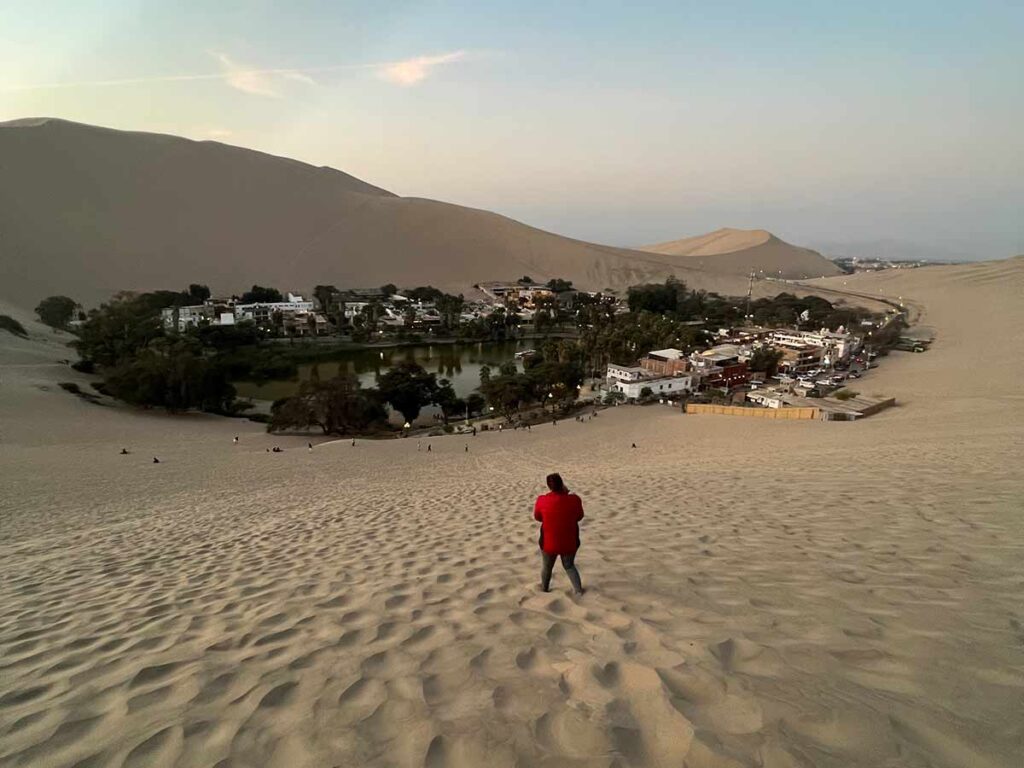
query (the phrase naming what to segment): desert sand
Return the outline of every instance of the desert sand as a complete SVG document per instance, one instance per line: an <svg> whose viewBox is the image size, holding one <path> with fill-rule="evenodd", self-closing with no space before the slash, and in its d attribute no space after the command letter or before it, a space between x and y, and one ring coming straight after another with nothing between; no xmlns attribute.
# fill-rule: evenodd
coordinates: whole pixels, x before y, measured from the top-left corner
<svg viewBox="0 0 1024 768"><path fill-rule="evenodd" d="M856 423L781 422L689 416L661 406L608 409L589 422L434 441L431 454L417 453L414 440L322 442L307 452L304 438L268 437L257 425L209 417L174 417L90 404L55 387L56 381L86 381L60 363L60 340L34 324L30 342L0 332L0 762L6 766L591 766L724 767L887 766L1013 768L1024 761L1024 567L1022 390L1024 258L846 279L853 289L911 300L937 341L926 355L893 354L859 387L898 397L899 407ZM578 562L588 593L576 598L558 569L551 594L540 593L532 501L551 470L559 470L587 507Z"/></svg>

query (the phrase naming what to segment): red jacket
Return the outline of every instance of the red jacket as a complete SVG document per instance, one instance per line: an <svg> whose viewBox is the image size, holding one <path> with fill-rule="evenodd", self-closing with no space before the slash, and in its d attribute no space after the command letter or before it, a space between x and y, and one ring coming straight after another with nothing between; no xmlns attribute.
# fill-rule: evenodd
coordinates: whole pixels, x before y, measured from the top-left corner
<svg viewBox="0 0 1024 768"><path fill-rule="evenodd" d="M555 555L574 554L580 545L578 522L584 518L584 512L580 498L576 494L551 492L537 497L534 512L534 518L542 523L539 544L545 553Z"/></svg>

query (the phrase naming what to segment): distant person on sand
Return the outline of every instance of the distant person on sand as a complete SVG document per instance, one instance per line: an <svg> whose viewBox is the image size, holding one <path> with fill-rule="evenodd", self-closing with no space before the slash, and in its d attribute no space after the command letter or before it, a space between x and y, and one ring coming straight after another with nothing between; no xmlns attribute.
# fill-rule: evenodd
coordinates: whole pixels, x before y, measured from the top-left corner
<svg viewBox="0 0 1024 768"><path fill-rule="evenodd" d="M580 595L584 592L579 573L574 564L574 559L580 544L578 523L584 516L582 502L576 494L571 494L558 473L547 475L546 482L550 492L537 497L534 512L534 519L541 522L539 544L542 559L541 584L543 592L548 592L555 560L559 557L576 593Z"/></svg>
<svg viewBox="0 0 1024 768"><path fill-rule="evenodd" d="M128 455L129 452L128 451L126 448L122 448L120 454L121 455Z"/></svg>
<svg viewBox="0 0 1024 768"><path fill-rule="evenodd" d="M156 457L153 458L153 463L156 464L160 463L159 459Z"/></svg>
<svg viewBox="0 0 1024 768"><path fill-rule="evenodd" d="M237 436L236 435L233 439L233 443L237 444L239 441L239 437Z"/></svg>

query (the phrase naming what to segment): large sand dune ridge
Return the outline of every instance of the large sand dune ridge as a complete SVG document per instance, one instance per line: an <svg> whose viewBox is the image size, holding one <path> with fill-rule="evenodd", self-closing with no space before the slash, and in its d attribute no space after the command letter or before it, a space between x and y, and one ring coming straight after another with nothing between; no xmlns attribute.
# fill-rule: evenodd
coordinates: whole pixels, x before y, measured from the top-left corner
<svg viewBox="0 0 1024 768"><path fill-rule="evenodd" d="M121 290L179 289L193 282L208 283L216 292L239 293L255 283L308 293L317 283L359 288L395 283L407 286L428 284L460 291L482 281L517 278L526 273L536 279L567 278L586 289L616 288L677 274L691 284L714 290L740 289L744 283L727 274L708 275L661 255L583 242L536 229L497 214L438 201L397 196L339 171L210 141L198 142L173 136L113 130L46 118L0 123L0 297L30 305L47 295L66 294L92 305Z"/></svg>
<svg viewBox="0 0 1024 768"><path fill-rule="evenodd" d="M174 417L90 404L57 389L56 380L85 380L57 362L60 340L26 319L33 340L0 339L0 727L0 764L15 766L654 766L802 768L806 766L966 766L1013 768L1024 755L1020 703L1024 690L1024 527L1019 516L1024 484L1013 460L1024 446L1019 380L1024 338L999 329L1020 326L1024 259L855 278L847 287L916 302L938 339L929 353L891 356L859 387L896 396L901 406L852 425L690 417L662 407L611 409L589 422L434 441L431 454L416 452L416 440L329 442L307 452L304 438L268 437L255 425L209 417ZM528 513L546 472L559 469L587 506L579 565L589 593L574 598L559 571L550 594L537 592L536 532Z"/></svg>

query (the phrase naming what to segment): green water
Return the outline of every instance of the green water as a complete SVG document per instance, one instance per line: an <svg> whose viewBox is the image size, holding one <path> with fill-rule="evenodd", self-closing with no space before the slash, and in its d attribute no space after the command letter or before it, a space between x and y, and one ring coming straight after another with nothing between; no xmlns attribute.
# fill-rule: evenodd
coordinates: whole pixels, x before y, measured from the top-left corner
<svg viewBox="0 0 1024 768"><path fill-rule="evenodd" d="M463 398L479 387L480 368L486 363L497 373L497 367L514 358L515 351L530 348L529 342L511 341L507 342L485 342L453 345L429 344L379 349L365 349L340 352L333 360L316 362L321 380L331 378L341 372L350 372L357 376L364 387L375 387L377 375L400 363L408 361L416 362L428 371L436 374L438 379L445 378L450 379L457 394ZM290 379L269 381L261 384L246 382L234 383L239 397L273 401L294 394L300 382L310 378L314 364L304 364L299 366L297 377Z"/></svg>

